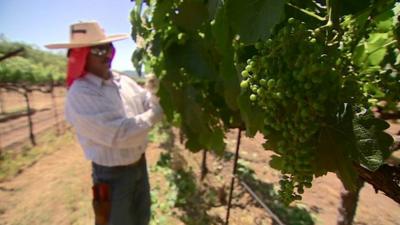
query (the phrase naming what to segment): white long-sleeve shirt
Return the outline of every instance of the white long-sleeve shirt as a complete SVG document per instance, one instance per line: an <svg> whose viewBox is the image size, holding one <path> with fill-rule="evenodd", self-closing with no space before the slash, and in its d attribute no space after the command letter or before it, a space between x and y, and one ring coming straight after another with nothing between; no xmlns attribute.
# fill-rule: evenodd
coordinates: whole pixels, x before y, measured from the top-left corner
<svg viewBox="0 0 400 225"><path fill-rule="evenodd" d="M152 96L150 92L146 91L127 76L118 74L113 72L112 78L106 80L89 73L82 78L75 80L73 84L68 91L65 109L65 115L67 122L71 123L75 130L80 144L84 151L86 158L98 164L106 166L114 166L131 164L139 160L147 145L147 135L153 124L159 121L162 116L162 112L161 108Z"/></svg>

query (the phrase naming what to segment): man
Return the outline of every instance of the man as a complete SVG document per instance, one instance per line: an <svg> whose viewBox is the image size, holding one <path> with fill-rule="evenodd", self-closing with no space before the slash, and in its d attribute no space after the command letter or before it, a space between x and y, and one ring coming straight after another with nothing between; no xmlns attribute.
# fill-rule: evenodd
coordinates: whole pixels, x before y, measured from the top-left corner
<svg viewBox="0 0 400 225"><path fill-rule="evenodd" d="M71 25L70 43L46 45L51 49L69 48L67 80L68 90L65 108L66 119L74 127L80 144L84 151L86 158L92 161L92 168L94 203L96 224L131 225L148 224L150 217L150 194L148 177L144 152L147 144L147 135L152 126L161 119L162 111L156 98L149 92L143 89L128 77L111 71L111 64L115 51L111 42L128 38L125 34L106 36L97 22L82 22Z"/></svg>

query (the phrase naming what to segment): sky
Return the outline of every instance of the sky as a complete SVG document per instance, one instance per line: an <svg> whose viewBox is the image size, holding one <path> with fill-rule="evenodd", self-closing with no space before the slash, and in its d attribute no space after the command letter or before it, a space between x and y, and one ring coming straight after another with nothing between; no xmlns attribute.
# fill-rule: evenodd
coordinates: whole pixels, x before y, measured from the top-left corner
<svg viewBox="0 0 400 225"><path fill-rule="evenodd" d="M108 35L124 33L130 33L131 29L131 25L129 19L130 12L135 3L128 0L0 0L0 34L3 34L8 40L13 41L23 42L34 45L43 50L55 52L60 50L47 50L43 45L53 43L64 43L69 42L69 25L80 21L97 20ZM133 66L131 62L131 56L136 46L132 39L128 39L114 42L116 54L111 68L121 71L126 70L133 70Z"/></svg>

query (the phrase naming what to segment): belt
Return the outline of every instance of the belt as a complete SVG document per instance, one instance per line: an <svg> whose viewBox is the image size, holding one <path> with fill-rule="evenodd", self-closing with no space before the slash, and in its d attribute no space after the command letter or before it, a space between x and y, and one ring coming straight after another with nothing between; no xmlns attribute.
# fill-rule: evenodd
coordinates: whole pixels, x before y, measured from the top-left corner
<svg viewBox="0 0 400 225"><path fill-rule="evenodd" d="M92 162L93 165L97 167L104 167L112 169L121 169L135 167L142 163L141 162L145 161L145 154L143 153L140 158L140 159L133 163L125 165L117 166L106 166L98 164L94 162Z"/></svg>

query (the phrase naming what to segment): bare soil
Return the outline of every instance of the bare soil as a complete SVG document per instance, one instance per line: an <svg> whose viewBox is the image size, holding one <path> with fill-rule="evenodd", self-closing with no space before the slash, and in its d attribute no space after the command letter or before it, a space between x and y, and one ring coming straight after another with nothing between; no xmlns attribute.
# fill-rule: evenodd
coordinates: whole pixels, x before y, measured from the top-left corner
<svg viewBox="0 0 400 225"><path fill-rule="evenodd" d="M54 126L64 120L64 104L65 88L59 87L54 90L55 98L55 109L50 94L35 92L31 93L30 96L31 108L37 111L32 116L34 134L38 134L49 128ZM0 123L0 149L5 148L13 144L21 142L29 137L28 116L23 116ZM14 92L2 92L2 113L12 112L18 110L25 110L26 106L23 96ZM63 130L62 124L61 122L59 129Z"/></svg>
<svg viewBox="0 0 400 225"><path fill-rule="evenodd" d="M54 146L54 152L44 157L15 177L0 183L0 225L79 224L93 224L93 215L91 207L91 192L90 163L84 159L81 149L72 136L62 136ZM339 194L342 187L340 182L333 173L318 179L313 183L313 187L305 192L303 201L295 203L299 206L302 206L315 216L317 224L335 224L338 215L337 210L339 203ZM370 185L366 184L361 191L359 203L354 224L363 225L393 225L400 224L400 206L380 193L376 194ZM279 173L268 166L271 153L262 149L260 145L263 141L261 136L257 136L253 140L242 136L241 153L241 158L247 162L249 167L255 171L256 178L266 184L276 184L279 178ZM241 186L235 185L233 207L231 211L230 224L244 225L249 224L273 224L271 217L247 194ZM219 189L226 194L230 183L230 176L232 169L232 160L221 160L209 153L207 163L210 171L204 182L198 182L204 187ZM180 151L182 166L191 167L196 176L195 180L199 180L200 171L201 153L194 154L186 151ZM211 217L218 217L213 224L222 224L225 219L226 205L221 204L204 208L204 212ZM155 165L161 153L167 151L156 144L150 144L147 153L147 157L150 167ZM228 151L233 152L236 142L237 131L232 131L228 136ZM163 175L157 173L151 173L150 178L152 185ZM178 219L175 219L176 224L185 224ZM184 149L180 144L176 143L177 149ZM202 209L192 205L193 209Z"/></svg>

